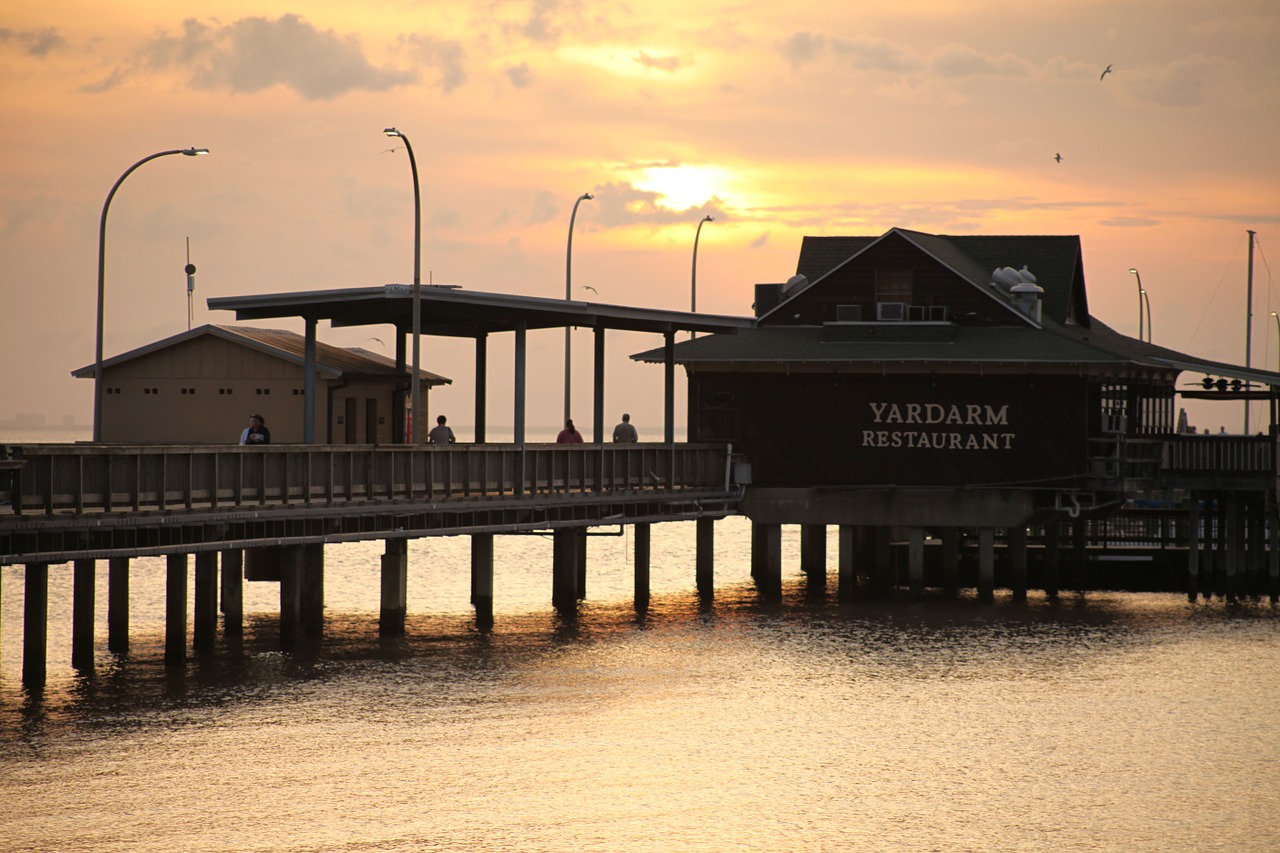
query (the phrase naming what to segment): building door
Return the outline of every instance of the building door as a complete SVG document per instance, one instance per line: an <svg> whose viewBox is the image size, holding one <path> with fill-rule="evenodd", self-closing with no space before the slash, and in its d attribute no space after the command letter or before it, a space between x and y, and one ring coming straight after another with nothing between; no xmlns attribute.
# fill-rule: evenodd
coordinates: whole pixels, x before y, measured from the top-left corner
<svg viewBox="0 0 1280 853"><path fill-rule="evenodd" d="M344 401L344 442L347 444L354 444L358 443L357 413L357 400L353 397L347 397Z"/></svg>
<svg viewBox="0 0 1280 853"><path fill-rule="evenodd" d="M365 427L365 437L366 443L374 444L378 444L378 407L376 398L366 398Z"/></svg>

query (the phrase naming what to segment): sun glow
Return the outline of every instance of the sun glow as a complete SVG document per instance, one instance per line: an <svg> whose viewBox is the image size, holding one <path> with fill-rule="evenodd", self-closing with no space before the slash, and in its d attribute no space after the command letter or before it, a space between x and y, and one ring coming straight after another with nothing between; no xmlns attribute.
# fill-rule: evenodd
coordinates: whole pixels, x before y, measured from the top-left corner
<svg viewBox="0 0 1280 853"><path fill-rule="evenodd" d="M731 176L726 170L713 166L683 164L671 166L652 166L638 170L633 178L633 184L636 188L660 195L662 206L676 210L683 210L703 205L713 198L724 199Z"/></svg>

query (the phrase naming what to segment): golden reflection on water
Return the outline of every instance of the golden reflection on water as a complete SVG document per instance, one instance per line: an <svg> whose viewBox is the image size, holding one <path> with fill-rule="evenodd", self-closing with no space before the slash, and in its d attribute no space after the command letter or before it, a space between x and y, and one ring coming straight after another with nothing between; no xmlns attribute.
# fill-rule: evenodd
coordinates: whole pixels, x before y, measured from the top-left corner
<svg viewBox="0 0 1280 853"><path fill-rule="evenodd" d="M414 566L407 637L378 639L376 574L367 565L370 549L330 549L326 638L287 655L278 651L271 585L250 585L245 639L170 674L163 668L163 573L136 573L133 650L126 661L102 654L94 678L78 678L65 665L70 629L50 630L50 687L36 700L16 685L21 575L5 569L0 674L0 850L421 851L1268 850L1280 848L1276 695L1280 695L1280 619L1269 605L1188 604L1178 596L1102 594L1026 603L895 599L842 605L806 596L802 578L789 575L783 604L761 604L745 576L745 549L721 523L715 602L700 602L692 592L692 561L675 534L655 561L653 606L638 615L630 603L629 553L622 539L594 540L587 598L577 619L559 618L549 606L549 544L529 538L499 561L497 624L491 634L476 632L467 606L466 565L442 543L427 543ZM51 580L51 614L68 604L57 578Z"/></svg>

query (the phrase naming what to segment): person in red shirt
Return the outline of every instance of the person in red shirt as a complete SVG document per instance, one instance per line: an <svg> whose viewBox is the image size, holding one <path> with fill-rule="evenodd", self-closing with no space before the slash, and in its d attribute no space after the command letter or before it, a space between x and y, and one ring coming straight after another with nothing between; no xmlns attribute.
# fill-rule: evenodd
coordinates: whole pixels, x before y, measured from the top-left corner
<svg viewBox="0 0 1280 853"><path fill-rule="evenodd" d="M557 435L556 443L564 443L579 444L583 443L583 438L580 432L574 426L572 419L566 419L565 428Z"/></svg>

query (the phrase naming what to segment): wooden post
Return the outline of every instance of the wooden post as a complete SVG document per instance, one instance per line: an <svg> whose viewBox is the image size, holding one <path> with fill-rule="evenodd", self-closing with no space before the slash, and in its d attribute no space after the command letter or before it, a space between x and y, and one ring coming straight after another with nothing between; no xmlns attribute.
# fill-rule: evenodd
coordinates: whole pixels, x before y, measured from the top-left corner
<svg viewBox="0 0 1280 853"><path fill-rule="evenodd" d="M280 642L282 649L292 648L300 639L302 631L302 596L304 556L302 545L287 545L280 548L280 584L279 588L280 602Z"/></svg>
<svg viewBox="0 0 1280 853"><path fill-rule="evenodd" d="M220 560L221 609L223 613L223 634L228 637L241 637L243 633L243 592L244 572L243 568L244 552L239 549L221 551Z"/></svg>
<svg viewBox="0 0 1280 853"><path fill-rule="evenodd" d="M217 551L202 551L195 554L194 585L194 612L193 647L196 652L210 651L215 646L218 608Z"/></svg>
<svg viewBox="0 0 1280 853"><path fill-rule="evenodd" d="M493 605L494 573L494 533L480 533L471 535L471 573L472 585L471 598L475 609L477 630L488 631L493 627L494 621Z"/></svg>
<svg viewBox="0 0 1280 853"><path fill-rule="evenodd" d="M634 588L635 608L640 611L647 608L650 596L651 523L636 523L633 528L634 540Z"/></svg>
<svg viewBox="0 0 1280 853"><path fill-rule="evenodd" d="M308 637L317 638L323 636L324 618L324 543L310 543L300 546L301 572L300 604L301 608L301 623L304 634Z"/></svg>
<svg viewBox="0 0 1280 853"><path fill-rule="evenodd" d="M801 571L807 574L818 574L825 575L826 569L826 526L822 524L805 523L801 525L801 546L800 565Z"/></svg>
<svg viewBox="0 0 1280 853"><path fill-rule="evenodd" d="M94 626L96 561L90 559L73 561L73 574L72 666L78 669L92 670L94 663Z"/></svg>
<svg viewBox="0 0 1280 853"><path fill-rule="evenodd" d="M753 580L758 580L766 561L766 536L763 525L752 522L751 533L751 565L750 572Z"/></svg>
<svg viewBox="0 0 1280 853"><path fill-rule="evenodd" d="M1006 529L1006 552L1008 560L1010 583L1014 602L1025 602L1027 598L1028 582L1027 565L1028 561L1027 554L1027 531L1024 525L1020 524Z"/></svg>
<svg viewBox="0 0 1280 853"><path fill-rule="evenodd" d="M1268 532L1269 536L1268 563L1268 591L1270 602L1273 606L1280 602L1280 502L1274 494L1268 493Z"/></svg>
<svg viewBox="0 0 1280 853"><path fill-rule="evenodd" d="M166 559L166 619L164 659L167 666L177 666L185 664L186 658L188 565L188 554L169 554Z"/></svg>
<svg viewBox="0 0 1280 853"><path fill-rule="evenodd" d="M555 530L553 534L553 578L552 605L558 610L567 612L576 611L578 598L577 591L578 568L576 564L578 551L576 531L566 528Z"/></svg>
<svg viewBox="0 0 1280 853"><path fill-rule="evenodd" d="M129 626L130 620L129 597L129 579L130 557L111 557L108 562L108 650L121 656L129 652Z"/></svg>
<svg viewBox="0 0 1280 853"><path fill-rule="evenodd" d="M959 588L959 529L954 527L946 527L941 530L942 550L943 584L945 594L949 596L957 596Z"/></svg>
<svg viewBox="0 0 1280 853"><path fill-rule="evenodd" d="M586 599L587 557L588 528L574 529L575 564L577 573L576 589L578 600Z"/></svg>
<svg viewBox="0 0 1280 853"><path fill-rule="evenodd" d="M1086 518L1080 516L1072 521L1072 571L1073 585L1077 591L1082 593L1086 591L1088 586L1087 531L1088 523Z"/></svg>
<svg viewBox="0 0 1280 853"><path fill-rule="evenodd" d="M762 539L761 554L763 563L756 578L758 588L763 598L775 600L780 599L782 594L781 539L781 524L760 524L755 527Z"/></svg>
<svg viewBox="0 0 1280 853"><path fill-rule="evenodd" d="M1201 525L1202 521L1200 500L1198 494L1193 492L1188 500L1187 563L1187 595L1189 602L1193 603L1197 600L1200 583L1200 571Z"/></svg>
<svg viewBox="0 0 1280 853"><path fill-rule="evenodd" d="M706 598L714 596L714 532L715 518L701 517L695 521L696 527L696 588L700 597Z"/></svg>
<svg viewBox="0 0 1280 853"><path fill-rule="evenodd" d="M922 596L924 591L924 530L920 527L909 527L908 532L908 575L910 592L914 596Z"/></svg>
<svg viewBox="0 0 1280 853"><path fill-rule="evenodd" d="M1058 597L1060 589L1061 526L1061 522L1055 517L1047 523L1044 529L1044 540L1042 566L1042 583L1047 597L1054 599Z"/></svg>
<svg viewBox="0 0 1280 853"><path fill-rule="evenodd" d="M873 554L872 571L872 587L878 592L886 592L892 590L896 585L896 572L893 564L892 545L892 528L884 526L878 526L871 529Z"/></svg>
<svg viewBox="0 0 1280 853"><path fill-rule="evenodd" d="M857 537L858 529L855 525L840 524L838 534L838 574L837 595L838 601L848 601L855 598L857 584L855 566L855 554L857 550Z"/></svg>
<svg viewBox="0 0 1280 853"><path fill-rule="evenodd" d="M24 571L23 660L22 683L29 688L44 687L47 673L48 599L48 563L26 563Z"/></svg>
<svg viewBox="0 0 1280 853"><path fill-rule="evenodd" d="M1243 543L1240 500L1237 492L1232 491L1227 493L1224 517L1226 522L1224 535L1225 591L1226 600L1230 603L1236 603L1238 594L1237 577Z"/></svg>
<svg viewBox="0 0 1280 853"><path fill-rule="evenodd" d="M379 632L380 636L402 636L405 632L405 622L407 610L407 540L403 539L386 540L384 553L381 559L381 594Z"/></svg>
<svg viewBox="0 0 1280 853"><path fill-rule="evenodd" d="M980 600L989 603L994 601L994 528L988 527L982 527L978 529L979 547L978 591Z"/></svg>

